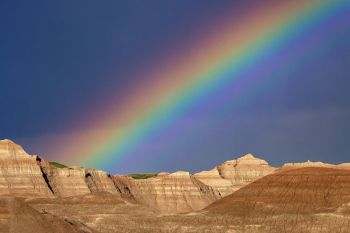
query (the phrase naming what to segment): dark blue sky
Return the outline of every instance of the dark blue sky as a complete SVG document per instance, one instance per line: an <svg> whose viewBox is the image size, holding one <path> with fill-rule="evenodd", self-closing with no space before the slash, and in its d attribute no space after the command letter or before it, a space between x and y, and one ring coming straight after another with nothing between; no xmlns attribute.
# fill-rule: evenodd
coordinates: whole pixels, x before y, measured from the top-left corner
<svg viewBox="0 0 350 233"><path fill-rule="evenodd" d="M51 159L50 152L42 143L48 137L75 128L80 116L89 111L90 106L103 105L102 97L109 92L120 92L143 77L133 77L129 75L133 70L154 65L155 59L170 50L179 47L199 32L206 29L207 23L217 20L231 8L242 9L255 1L240 4L222 0L218 1L203 0L187 1L183 0L171 1L132 1L7 1L0 1L0 138L10 138L21 144L30 152ZM207 169L220 162L248 152L260 155L275 165L289 161L320 160L336 163L350 161L350 127L348 121L350 117L350 17L345 15L312 30L320 36L310 39L306 36L279 52L288 53L301 63L291 66L281 63L285 68L276 74L276 81L270 84L264 83L251 90L252 94L240 97L239 106L228 101L222 106L198 106L180 119L183 128L167 129L169 137L158 136L161 143L156 147L140 148L141 153L152 153L151 157L137 165L132 165L134 157L129 157L109 170L113 172L132 172L186 169L192 171ZM297 52L299 44L310 43L310 49ZM330 29L342 25L336 34L329 36Z"/></svg>

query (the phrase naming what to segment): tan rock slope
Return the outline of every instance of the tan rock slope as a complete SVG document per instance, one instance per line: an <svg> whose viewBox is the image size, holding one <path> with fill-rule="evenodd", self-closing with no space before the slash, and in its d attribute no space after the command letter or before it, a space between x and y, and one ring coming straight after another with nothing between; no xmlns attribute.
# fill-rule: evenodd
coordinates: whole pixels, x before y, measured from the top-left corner
<svg viewBox="0 0 350 233"><path fill-rule="evenodd" d="M264 177L246 186L232 194L208 206L205 210L206 214L220 216L228 216L242 227L249 228L251 232L350 232L350 221L349 217L350 209L350 171L346 169L339 169L320 167L305 167L296 169L284 170Z"/></svg>
<svg viewBox="0 0 350 233"><path fill-rule="evenodd" d="M92 228L97 229L104 233L117 232L130 233L139 232L158 233L162 232L183 233L273 233L328 233L332 232L343 233L350 233L350 171L345 169L308 167L279 171L264 177L244 187L230 195L213 203L203 210L186 214L161 215L141 206L124 203L114 200L115 195L105 196L98 194L66 198L59 200L50 198L46 200L39 199L27 202L37 210L45 209L49 212L59 216L65 216L69 219L77 219Z"/></svg>
<svg viewBox="0 0 350 233"><path fill-rule="evenodd" d="M276 170L272 167L264 160L257 158L250 154L248 154L236 160L227 161L217 166L209 171L204 171L194 174L194 177L211 187L222 197L226 196L232 193L242 187L262 177L272 173Z"/></svg>
<svg viewBox="0 0 350 233"><path fill-rule="evenodd" d="M164 173L154 178L139 180L121 176L111 176L103 171L87 168L72 167L58 168L38 156L30 156L20 146L9 140L2 140L0 143L0 194L9 194L19 197L71 197L96 193L107 192L126 199L126 200L143 204L161 212L174 213L198 210L203 208L214 201L219 197L210 186L206 185L187 172L177 172L172 174Z"/></svg>
<svg viewBox="0 0 350 233"><path fill-rule="evenodd" d="M0 232L5 233L64 233L97 233L97 231L94 231L83 224L72 220L63 219L49 213L42 213L32 208L20 199L13 197L0 197Z"/></svg>
<svg viewBox="0 0 350 233"><path fill-rule="evenodd" d="M350 169L350 163L346 163L336 164L337 165L327 163L319 162L313 162L309 160L307 162L297 163L287 163L283 165L280 169L293 169L305 167L319 167L332 168L349 169Z"/></svg>
<svg viewBox="0 0 350 233"><path fill-rule="evenodd" d="M85 180L85 169L81 168L57 168L51 165L44 160L40 159L39 162L41 168L42 166L43 173L47 177L47 181L48 185L56 197L66 197L87 194L92 193L88 186Z"/></svg>
<svg viewBox="0 0 350 233"><path fill-rule="evenodd" d="M40 232L95 232L96 229L102 233L117 232L130 233L140 232L209 233L213 232L218 233L278 233L282 232L295 233L326 233L331 232L350 233L350 164L331 165L319 162L289 163L276 170L265 161L249 154L235 160L225 162L208 171L204 171L193 175L188 172L160 173L156 177L145 179L134 179L128 176L112 176L96 169L75 167L57 168L38 156L30 156L18 145L9 140L1 140L0 145L0 232L13 233ZM184 214L176 213L191 212Z"/></svg>
<svg viewBox="0 0 350 233"><path fill-rule="evenodd" d="M9 194L9 195L27 197L27 196L44 197L48 197L52 196L52 193L48 187L46 182L43 176L41 169L37 164L36 157L28 155L23 149L22 147L9 140L1 140L0 143L0 195Z"/></svg>
<svg viewBox="0 0 350 233"><path fill-rule="evenodd" d="M200 210L218 199L213 189L198 180L188 172L179 171L171 174L164 174L153 178L137 180L120 176L115 176L114 178L115 182L119 184L120 190L126 190L123 192L128 192L136 201L159 211L167 213L174 213L187 212L195 210Z"/></svg>
<svg viewBox="0 0 350 233"><path fill-rule="evenodd" d="M213 169L209 171L203 171L192 175L187 172L178 172L170 174L166 173L161 173L158 177L141 180L135 180L130 178L114 176L115 183L118 183L120 189L128 193L138 202L163 212L176 213L193 211L194 210L199 210L222 197L230 194L242 187L262 177L275 171L275 168L271 167L266 161L255 157L251 153L235 160L227 161L217 166Z"/></svg>
<svg viewBox="0 0 350 233"><path fill-rule="evenodd" d="M151 233L155 232L159 233L164 232L172 232L170 231L161 231L158 226L163 226L168 229L161 220L157 217L159 214L142 205L129 203L124 201L116 195L103 192L105 193L98 193L82 195L71 197L58 198L34 199L26 200L26 204L27 204L41 213L44 212L49 213L55 216L60 216L68 222L71 222L76 225L77 221L83 223L91 229L96 229L101 233ZM69 233L72 231L60 231L60 233ZM52 233L48 231L44 233ZM156 231L151 230L156 228ZM55 233L57 231L51 231ZM88 233L89 231L83 232ZM32 232L24 232L28 233Z"/></svg>
<svg viewBox="0 0 350 233"><path fill-rule="evenodd" d="M32 156L26 153L22 147L9 140L0 140L0 195L11 195L19 197L63 197L74 196L98 192L108 192L120 195L113 182L110 175L100 170L80 168L57 168L38 156Z"/></svg>
<svg viewBox="0 0 350 233"><path fill-rule="evenodd" d="M116 188L109 174L99 170L82 168L77 167L73 168L68 167L66 168L58 168L51 165L46 161L38 157L38 163L42 169L44 175L47 179L48 184L55 196L63 197L67 197L87 194L99 192L106 192L113 193L118 195L120 194Z"/></svg>
<svg viewBox="0 0 350 233"><path fill-rule="evenodd" d="M215 167L212 171L206 171L192 175L188 172L162 173L158 176L154 178L139 180L121 176L112 176L102 171L91 169L75 167L57 168L38 156L31 156L26 153L23 148L9 140L0 141L0 162L2 165L0 171L0 194L11 194L17 196L67 197L83 195L101 192L106 192L111 193L135 202L143 204L161 212L172 213L186 212L201 209L220 198L229 194L243 186L267 174L271 173L274 169L268 165L266 161L256 158L249 154L236 160L228 161Z"/></svg>

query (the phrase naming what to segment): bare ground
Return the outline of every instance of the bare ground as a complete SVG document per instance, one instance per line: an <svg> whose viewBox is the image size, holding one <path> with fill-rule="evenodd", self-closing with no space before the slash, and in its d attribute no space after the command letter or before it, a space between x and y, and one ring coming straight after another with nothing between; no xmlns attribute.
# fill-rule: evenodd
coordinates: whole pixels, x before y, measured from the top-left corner
<svg viewBox="0 0 350 233"><path fill-rule="evenodd" d="M350 171L324 168L309 168L290 171L282 171L265 177L241 189L233 194L214 203L201 211L186 214L164 215L153 211L145 207L106 193L91 194L72 198L27 199L25 204L20 202L19 206L9 205L16 209L23 209L21 205L29 206L25 208L29 216L34 216L23 220L25 224L32 224L36 222L43 227L56 230L47 232L79 232L79 227L86 227L100 233L222 233L344 233L350 232ZM4 212L9 213L5 204L0 206L5 206L0 209L2 225L4 218ZM15 217L5 221L5 225L10 222L13 228ZM15 233L30 232L40 233L44 231L25 231L21 230ZM58 231L52 227L57 227L66 231ZM14 210L13 214L18 215L18 210ZM66 223L75 227L68 228Z"/></svg>

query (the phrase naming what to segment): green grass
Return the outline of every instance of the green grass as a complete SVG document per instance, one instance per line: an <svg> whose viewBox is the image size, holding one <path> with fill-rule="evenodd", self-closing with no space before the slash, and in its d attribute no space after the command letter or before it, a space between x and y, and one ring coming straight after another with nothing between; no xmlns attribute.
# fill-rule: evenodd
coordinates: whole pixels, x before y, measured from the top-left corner
<svg viewBox="0 0 350 233"><path fill-rule="evenodd" d="M158 176L157 175L157 173L147 173L143 174L130 174L126 175L129 176L135 179L146 179L154 177Z"/></svg>
<svg viewBox="0 0 350 233"><path fill-rule="evenodd" d="M49 162L50 164L51 165L57 168L65 168L68 166L59 163L57 162Z"/></svg>

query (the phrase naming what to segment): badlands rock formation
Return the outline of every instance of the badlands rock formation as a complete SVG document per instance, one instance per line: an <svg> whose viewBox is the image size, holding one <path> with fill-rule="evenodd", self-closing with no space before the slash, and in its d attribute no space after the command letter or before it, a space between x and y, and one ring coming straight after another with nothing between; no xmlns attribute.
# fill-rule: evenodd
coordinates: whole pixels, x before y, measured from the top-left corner
<svg viewBox="0 0 350 233"><path fill-rule="evenodd" d="M119 195L119 192L109 174L95 169L75 168L58 168L37 156L32 156L26 153L22 147L9 140L0 140L0 195L9 194L19 197L64 197L81 195L99 192L107 192Z"/></svg>
<svg viewBox="0 0 350 233"><path fill-rule="evenodd" d="M0 141L0 194L11 194L15 196L30 197L30 196L53 197L67 197L91 194L92 193L107 192L124 198L129 201L143 204L161 212L173 213L193 211L201 209L220 198L229 194L255 180L274 171L274 168L270 167L266 161L256 158L249 154L238 159L225 162L217 166L212 171L205 171L192 175L188 172L162 173L153 178L139 180L123 176L112 176L102 171L77 167L58 168L38 156L30 156L18 145L9 140Z"/></svg>
<svg viewBox="0 0 350 233"><path fill-rule="evenodd" d="M349 216L350 210L350 171L345 169L338 169L307 167L298 169L282 170L264 177L248 185L228 196L213 203L203 210L186 214L161 215L157 212L153 212L143 206L130 204L118 201L113 194L91 194L84 196L65 198L58 200L53 198L33 200L26 202L39 211L44 209L48 212L58 216L64 216L69 219L75 219L93 229L97 229L102 233L120 232L127 233L160 233L164 232L173 233L279 233L328 233L332 232L343 233L350 232L350 220Z"/></svg>
<svg viewBox="0 0 350 233"><path fill-rule="evenodd" d="M2 140L0 144L0 232L8 233L47 232L92 232L97 229L100 233L119 232L127 233L148 232L200 233L205 232L225 233L229 232L262 233L298 232L319 233L337 232L342 233L350 233L350 164L335 165L313 162L286 164L281 169L275 169L266 162L249 154L238 159L222 163L210 171L205 171L192 175L187 172L161 173L152 178L139 180L126 176L112 176L96 169L74 167L68 168L59 168L36 156L30 156L18 145L8 140ZM185 214L176 214L194 210L200 211ZM165 215L159 212L172 214Z"/></svg>
<svg viewBox="0 0 350 233"><path fill-rule="evenodd" d="M209 171L203 171L192 175L187 172L178 172L170 174L163 172L156 177L143 180L135 180L127 177L119 176L114 176L114 181L124 195L131 197L139 203L141 203L163 212L168 212L175 213L201 209L218 199L232 193L242 187L258 179L275 171L275 168L271 167L266 161L255 157L251 153L235 160L227 161L217 166L213 169Z"/></svg>
<svg viewBox="0 0 350 233"><path fill-rule="evenodd" d="M30 196L39 197L48 197L52 196L52 193L48 187L46 182L43 176L41 169L37 164L36 158L29 155L24 151L22 147L16 144L9 140L1 140L0 143L0 195L8 194L19 197L26 197Z"/></svg>
<svg viewBox="0 0 350 233"><path fill-rule="evenodd" d="M303 168L284 170L275 173L264 177L246 186L232 194L212 204L205 209L206 214L218 216L225 216L231 219L237 224L241 225L241 229L247 229L243 232L318 232L350 232L350 221L349 217L350 209L350 171L347 169L339 169L320 167L303 167Z"/></svg>
<svg viewBox="0 0 350 233"><path fill-rule="evenodd" d="M327 163L319 162L313 162L309 160L307 162L297 163L287 163L283 165L280 169L293 169L305 167L319 167L332 168L349 169L350 169L350 163L344 163L338 164L336 165Z"/></svg>
<svg viewBox="0 0 350 233"><path fill-rule="evenodd" d="M112 179L111 180L111 175L106 173L106 172L100 170L90 169L85 169L85 180L91 192L91 193L95 193L104 192L115 194L119 196L120 196L120 192L116 187Z"/></svg>
<svg viewBox="0 0 350 233"><path fill-rule="evenodd" d="M83 224L80 223L73 220L69 220L58 217L49 213L43 213L32 208L27 204L18 198L12 197L6 196L8 197L0 197L0 232L3 233L61 233L93 233L95 232Z"/></svg>
<svg viewBox="0 0 350 233"><path fill-rule="evenodd" d="M136 201L159 211L167 213L172 213L187 212L201 209L218 199L211 187L204 184L194 177L188 172L179 171L171 174L164 174L153 178L137 180L120 176L115 176L114 178L115 182L119 188L125 194L131 195Z"/></svg>
<svg viewBox="0 0 350 233"><path fill-rule="evenodd" d="M77 167L73 168L58 168L53 166L43 159L37 158L39 164L42 169L44 177L46 177L49 188L51 189L55 196L64 197L76 196L81 195L99 192L107 192L112 193L119 194L109 174L99 170L81 168Z"/></svg>
<svg viewBox="0 0 350 233"><path fill-rule="evenodd" d="M85 170L82 168L57 168L51 165L46 161L42 159L38 158L38 163L42 169L43 174L46 178L48 187L51 189L55 196L60 197L64 197L82 195L91 193L91 192L85 180Z"/></svg>
<svg viewBox="0 0 350 233"><path fill-rule="evenodd" d="M218 199L218 195L213 190L210 186L206 185L187 172L163 173L156 177L142 180L138 180L123 176L112 176L102 171L88 168L71 167L59 168L52 165L43 159L37 156L30 156L20 146L9 140L0 141L0 194L9 194L19 197L71 197L96 193L107 192L123 198L130 202L140 203L158 211L170 213L185 212L201 209Z"/></svg>
<svg viewBox="0 0 350 233"><path fill-rule="evenodd" d="M236 160L227 161L217 166L209 171L203 171L195 174L194 176L199 180L211 187L217 192L220 197L226 196L232 193L242 187L262 177L274 172L275 168L272 167L264 160L257 158L250 154L248 154Z"/></svg>

